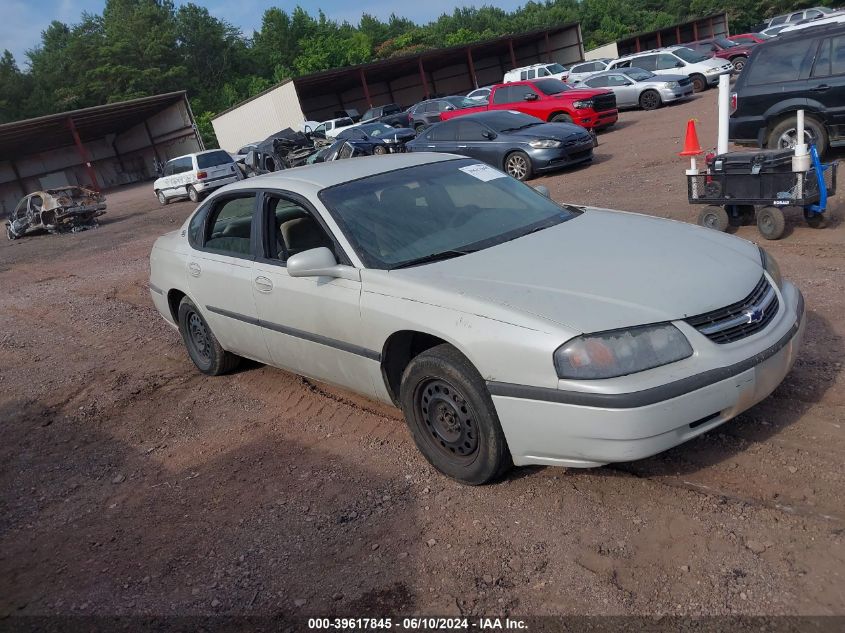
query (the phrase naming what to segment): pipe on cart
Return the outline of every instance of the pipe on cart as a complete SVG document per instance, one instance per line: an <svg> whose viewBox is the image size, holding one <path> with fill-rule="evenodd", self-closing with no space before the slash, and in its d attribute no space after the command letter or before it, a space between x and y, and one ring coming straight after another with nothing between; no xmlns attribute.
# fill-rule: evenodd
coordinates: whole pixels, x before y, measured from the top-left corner
<svg viewBox="0 0 845 633"><path fill-rule="evenodd" d="M719 77L718 110L718 125L717 148L717 156L728 152L729 121L730 109L730 74L724 74Z"/></svg>

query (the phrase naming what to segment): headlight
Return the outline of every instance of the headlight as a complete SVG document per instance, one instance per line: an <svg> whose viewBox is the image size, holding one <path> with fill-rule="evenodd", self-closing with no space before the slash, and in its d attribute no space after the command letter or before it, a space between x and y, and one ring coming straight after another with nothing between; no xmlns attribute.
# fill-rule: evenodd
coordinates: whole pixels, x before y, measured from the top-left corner
<svg viewBox="0 0 845 633"><path fill-rule="evenodd" d="M668 81L670 82L665 82L664 86L667 88L673 89L679 87L679 83L676 81Z"/></svg>
<svg viewBox="0 0 845 633"><path fill-rule="evenodd" d="M589 380L622 376L668 364L692 356L693 350L685 337L673 324L660 324L605 332L577 337L564 344L554 352L554 363L559 378Z"/></svg>
<svg viewBox="0 0 845 633"><path fill-rule="evenodd" d="M761 255L761 263L766 272L770 275L775 285L780 289L782 282L782 275L776 260L764 249L762 247L758 247Z"/></svg>
<svg viewBox="0 0 845 633"><path fill-rule="evenodd" d="M706 70L706 73L710 74L717 73L721 71L721 68L710 68Z"/></svg>
<svg viewBox="0 0 845 633"><path fill-rule="evenodd" d="M561 146L563 144L559 141L550 139L543 139L539 140L534 140L529 142L529 145L533 148L556 148Z"/></svg>
<svg viewBox="0 0 845 633"><path fill-rule="evenodd" d="M589 109L593 107L593 102L590 98L586 100L580 100L573 102L573 107L576 109Z"/></svg>

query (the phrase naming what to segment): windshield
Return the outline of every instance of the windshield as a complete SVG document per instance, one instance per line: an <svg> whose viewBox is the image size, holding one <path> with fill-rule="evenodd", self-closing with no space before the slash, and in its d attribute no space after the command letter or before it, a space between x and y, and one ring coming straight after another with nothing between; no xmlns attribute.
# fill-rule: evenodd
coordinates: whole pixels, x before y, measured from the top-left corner
<svg viewBox="0 0 845 633"><path fill-rule="evenodd" d="M633 68L624 69L623 73L635 81L641 81L649 79L656 77L654 73L643 69L637 68L631 67Z"/></svg>
<svg viewBox="0 0 845 633"><path fill-rule="evenodd" d="M709 58L686 47L680 47L680 48L673 50L672 53L679 58L688 63L699 63Z"/></svg>
<svg viewBox="0 0 845 633"><path fill-rule="evenodd" d="M534 85L546 95L552 95L561 93L573 89L559 79L551 78L534 81Z"/></svg>
<svg viewBox="0 0 845 633"><path fill-rule="evenodd" d="M196 155L197 165L198 169L205 169L220 165L228 164L234 162L231 156L226 152L222 150Z"/></svg>
<svg viewBox="0 0 845 633"><path fill-rule="evenodd" d="M397 130L388 124L378 123L361 125L356 128L351 128L351 130L359 129L369 136L377 137L393 133Z"/></svg>
<svg viewBox="0 0 845 633"><path fill-rule="evenodd" d="M453 106L457 109L461 109L471 107L478 107L478 104L474 101L466 97L457 96L453 97L448 97L444 99L447 102Z"/></svg>
<svg viewBox="0 0 845 633"><path fill-rule="evenodd" d="M394 269L457 256L497 245L566 221L578 215L578 210L560 206L530 187L485 164L469 159L459 159L426 164L380 174L344 183L321 191L319 196L367 268Z"/></svg>
<svg viewBox="0 0 845 633"><path fill-rule="evenodd" d="M546 68L551 74L558 74L566 72L566 68L558 63L547 65Z"/></svg>
<svg viewBox="0 0 845 633"><path fill-rule="evenodd" d="M730 48L735 47L740 45L738 43L728 39L720 37L718 37L713 40L716 44L722 48Z"/></svg>

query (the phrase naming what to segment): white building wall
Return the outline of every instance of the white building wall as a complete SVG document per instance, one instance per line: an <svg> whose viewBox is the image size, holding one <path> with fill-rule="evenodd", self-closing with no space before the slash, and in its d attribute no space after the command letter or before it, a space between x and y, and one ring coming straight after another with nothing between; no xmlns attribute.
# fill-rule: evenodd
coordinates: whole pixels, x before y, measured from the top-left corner
<svg viewBox="0 0 845 633"><path fill-rule="evenodd" d="M233 152L248 143L262 140L274 133L288 127L297 130L301 128L305 119L293 81L288 81L213 119L212 124L221 148Z"/></svg>
<svg viewBox="0 0 845 633"><path fill-rule="evenodd" d="M616 42L613 42L591 50L585 53L585 60L591 60L605 58L616 59L619 55Z"/></svg>

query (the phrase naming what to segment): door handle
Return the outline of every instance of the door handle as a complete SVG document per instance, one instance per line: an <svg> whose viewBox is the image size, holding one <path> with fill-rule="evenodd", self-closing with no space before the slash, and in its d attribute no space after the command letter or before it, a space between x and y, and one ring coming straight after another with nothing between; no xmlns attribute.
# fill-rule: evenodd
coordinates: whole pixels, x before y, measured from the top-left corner
<svg viewBox="0 0 845 633"><path fill-rule="evenodd" d="M467 145L459 145L456 147L461 148L467 148Z"/></svg>
<svg viewBox="0 0 845 633"><path fill-rule="evenodd" d="M189 271L191 275L195 277L199 277L201 273L201 269L200 265L194 262L190 262L188 266Z"/></svg>
<svg viewBox="0 0 845 633"><path fill-rule="evenodd" d="M827 91L830 87L830 86L826 84L822 84L812 88L811 90L815 92L820 92Z"/></svg>
<svg viewBox="0 0 845 633"><path fill-rule="evenodd" d="M268 293L272 291L273 287L273 283L268 277L260 276L255 278L254 282L257 289L262 292Z"/></svg>

